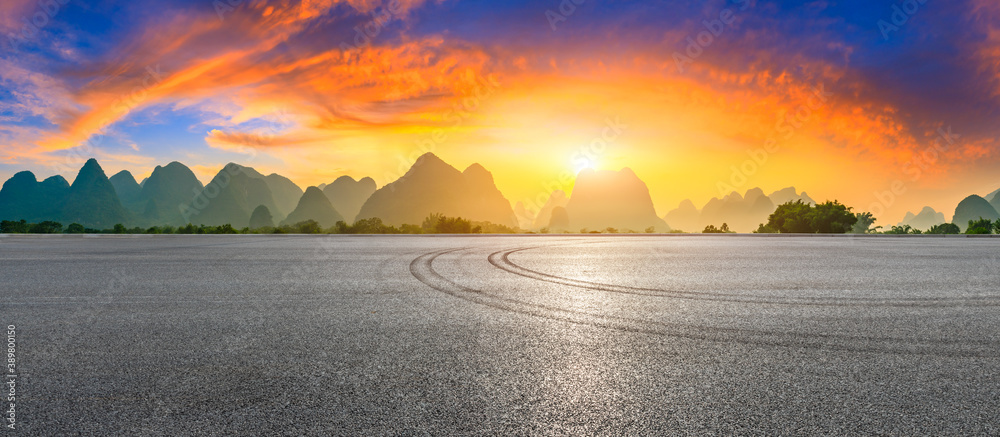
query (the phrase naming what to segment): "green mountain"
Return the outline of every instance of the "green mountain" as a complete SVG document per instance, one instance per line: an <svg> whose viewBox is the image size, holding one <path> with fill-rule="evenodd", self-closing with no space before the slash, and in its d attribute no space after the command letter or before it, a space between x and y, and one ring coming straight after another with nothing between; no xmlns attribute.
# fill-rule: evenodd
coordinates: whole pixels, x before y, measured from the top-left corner
<svg viewBox="0 0 1000 437"><path fill-rule="evenodd" d="M268 228L276 226L275 225L273 218L268 208L263 205L259 205L252 213L250 217L249 226L252 229Z"/></svg>
<svg viewBox="0 0 1000 437"><path fill-rule="evenodd" d="M103 170L95 159L89 159L82 168L71 186L60 216L64 223L79 223L85 226L102 229L110 228L119 223L125 224L131 222L131 214L123 207L114 187L109 180Z"/></svg>
<svg viewBox="0 0 1000 437"><path fill-rule="evenodd" d="M376 190L377 186L374 180L368 177L363 178L357 181L348 176L341 176L332 183L321 188L323 192L333 205L335 209L343 214L347 222L352 223L354 222L362 207L368 199Z"/></svg>
<svg viewBox="0 0 1000 437"><path fill-rule="evenodd" d="M69 183L61 176L54 176L38 182L34 174L25 170L16 174L5 183L0 191L0 220L25 220L31 222L36 222L48 220L61 220L60 215L70 188Z"/></svg>
<svg viewBox="0 0 1000 437"><path fill-rule="evenodd" d="M267 185L273 197L274 202L278 209L270 211L275 215L281 217L287 216L294 210L303 194L303 190L296 184L286 177L276 174L272 174L265 176L253 168L242 166L235 164L229 164L240 168L247 175L254 178L263 180Z"/></svg>
<svg viewBox="0 0 1000 437"><path fill-rule="evenodd" d="M403 177L377 190L362 206L357 219L379 217L388 225L421 224L428 215L439 213L452 217L460 217L473 221L486 221L512 227L517 227L517 220L509 202L496 187L491 174L478 164L471 165L465 172L460 172L430 152L421 156Z"/></svg>
<svg viewBox="0 0 1000 437"><path fill-rule="evenodd" d="M204 189L203 185L189 168L178 162L172 162L164 167L157 166L147 180L141 185L142 189L139 198L137 208L141 208L143 220L151 224L164 225L184 225L188 223L183 216L181 212L182 207L189 205L194 197Z"/></svg>
<svg viewBox="0 0 1000 437"><path fill-rule="evenodd" d="M956 209L952 223L957 224L964 233L970 220L977 220L981 218L992 220L1000 219L1000 213L988 202L983 198L977 195L971 195L960 202Z"/></svg>
<svg viewBox="0 0 1000 437"><path fill-rule="evenodd" d="M191 223L216 226L226 224L230 224L238 229L249 226L250 217L253 210L262 205L266 206L270 211L279 209L275 204L274 198L267 184L262 178L258 178L244 171L244 167L234 164L227 164L213 179L209 184L184 207L184 214Z"/></svg>
<svg viewBox="0 0 1000 437"><path fill-rule="evenodd" d="M344 220L340 213L335 209L333 205L323 192L318 187L308 187L294 211L282 222L282 225L291 225L308 220L313 220L319 223L322 227L327 228L333 226L336 222Z"/></svg>
<svg viewBox="0 0 1000 437"><path fill-rule="evenodd" d="M113 176L109 179L123 205L128 209L134 213L141 213L143 206L140 197L142 189L129 171L123 170Z"/></svg>

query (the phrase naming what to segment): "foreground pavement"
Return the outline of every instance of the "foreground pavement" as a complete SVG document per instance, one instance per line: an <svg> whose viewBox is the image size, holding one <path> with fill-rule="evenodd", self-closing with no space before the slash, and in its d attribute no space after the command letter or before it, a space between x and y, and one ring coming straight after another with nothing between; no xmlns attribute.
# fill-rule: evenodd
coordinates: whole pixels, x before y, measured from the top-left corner
<svg viewBox="0 0 1000 437"><path fill-rule="evenodd" d="M0 237L0 326L16 326L16 432L25 435L279 435L467 434L606 435L718 434L799 435L805 434L998 435L1000 424L1000 239L802 237L798 238L613 236L105 236L97 237Z"/></svg>

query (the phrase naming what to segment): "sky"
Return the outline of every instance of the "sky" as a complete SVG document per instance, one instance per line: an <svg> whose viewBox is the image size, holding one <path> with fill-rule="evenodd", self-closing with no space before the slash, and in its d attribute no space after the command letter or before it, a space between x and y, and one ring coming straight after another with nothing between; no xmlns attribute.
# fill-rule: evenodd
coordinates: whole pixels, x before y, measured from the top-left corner
<svg viewBox="0 0 1000 437"><path fill-rule="evenodd" d="M205 182L230 161L285 175L303 187L331 182L339 176L372 177L381 187L402 175L418 155L431 151L460 170L477 161L489 170L507 199L537 210L553 188L571 191L574 174L585 168L617 170L628 166L647 183L659 216L690 198L699 207L711 198L760 186L766 193L793 185L818 201L835 199L880 218L879 224L895 224L907 213L929 205L951 217L958 202L968 194L986 194L1000 188L1000 5L993 0L821 1L706 0L700 1L551 0L490 2L457 0L162 0L155 2L96 0L6 0L0 4L0 179L28 169L41 178L61 173L71 181L86 159L96 157L109 175L127 168L141 181L157 165L183 161Z"/></svg>

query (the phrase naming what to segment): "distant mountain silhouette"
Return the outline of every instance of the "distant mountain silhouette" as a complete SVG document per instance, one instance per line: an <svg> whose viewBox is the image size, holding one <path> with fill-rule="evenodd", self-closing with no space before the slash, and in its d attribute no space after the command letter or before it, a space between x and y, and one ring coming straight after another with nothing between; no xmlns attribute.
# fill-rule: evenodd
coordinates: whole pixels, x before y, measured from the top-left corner
<svg viewBox="0 0 1000 437"><path fill-rule="evenodd" d="M514 213L518 223L518 226L522 229L533 229L534 218L530 214L527 210L523 202L520 201L515 204L514 209Z"/></svg>
<svg viewBox="0 0 1000 437"><path fill-rule="evenodd" d="M968 226L969 220L977 220L981 218L992 220L1000 219L1000 213L983 198L977 195L971 195L960 202L956 209L952 223L959 226L964 232Z"/></svg>
<svg viewBox="0 0 1000 437"><path fill-rule="evenodd" d="M326 228L333 226L336 222L344 220L341 214L337 211L333 205L323 192L318 187L309 187L306 190L295 209L282 223L282 225L293 225L304 221L313 220L319 223L321 227Z"/></svg>
<svg viewBox="0 0 1000 437"><path fill-rule="evenodd" d="M237 228L241 228L249 226L250 215L257 206L264 205L271 211L278 211L273 195L266 181L253 172L247 172L245 167L230 163L225 166L202 191L199 195L194 197L186 209L191 223L215 226L230 224Z"/></svg>
<svg viewBox="0 0 1000 437"><path fill-rule="evenodd" d="M804 192L797 194L795 187L789 187L776 191L767 196L777 206L786 203L800 200L808 204L814 205L817 203Z"/></svg>
<svg viewBox="0 0 1000 437"><path fill-rule="evenodd" d="M992 202L992 201L1000 199L1000 189L998 189L983 197L986 199L986 200Z"/></svg>
<svg viewBox="0 0 1000 437"><path fill-rule="evenodd" d="M554 190L550 195L548 200L544 206L539 211L533 222L533 228L538 229L546 227L551 227L551 222L553 210L560 207L565 208L569 201L569 199L563 190ZM566 226L565 230L568 230L568 222Z"/></svg>
<svg viewBox="0 0 1000 437"><path fill-rule="evenodd" d="M332 183L322 188L320 188L333 205L336 210L342 214L346 222L353 223L357 217L363 205L376 190L377 186L374 180L369 177L363 178L357 181L348 176L341 176Z"/></svg>
<svg viewBox="0 0 1000 437"><path fill-rule="evenodd" d="M464 172L460 172L430 152L421 156L403 177L377 190L362 206L357 219L379 217L389 225L420 224L430 214L439 213L452 217L458 216L473 221L486 221L512 227L517 226L517 221L509 202L496 187L491 174L480 165L474 163Z"/></svg>
<svg viewBox="0 0 1000 437"><path fill-rule="evenodd" d="M992 193L985 198L994 208L996 211L1000 212L1000 190L999 190Z"/></svg>
<svg viewBox="0 0 1000 437"><path fill-rule="evenodd" d="M131 173L127 170L123 170L108 179L114 188L122 204L129 210L137 214L142 212L141 192L142 188L136 181Z"/></svg>
<svg viewBox="0 0 1000 437"><path fill-rule="evenodd" d="M131 222L131 216L121 203L114 188L101 167L95 159L90 159L84 164L70 188L60 217L64 222L73 223L79 223L85 226L101 229L111 227L119 223L123 224Z"/></svg>
<svg viewBox="0 0 1000 437"><path fill-rule="evenodd" d="M63 206L69 193L70 185L62 176L52 176L39 183L34 174L28 171L24 171L16 174L4 183L3 187L0 191L0 220L25 220L31 222L36 222L48 220L60 220Z"/></svg>
<svg viewBox="0 0 1000 437"><path fill-rule="evenodd" d="M271 213L281 217L285 217L293 211L297 205L299 200L303 194L303 190L296 184L286 177L273 173L269 175L265 176L253 168L234 164L230 164L238 167L248 176L254 178L263 180L267 185L273 197L277 210L271 211Z"/></svg>
<svg viewBox="0 0 1000 437"><path fill-rule="evenodd" d="M191 170L183 164L176 162L172 162L165 166L157 166L149 177L141 184L142 188L139 198L139 206L142 210L141 215L146 222L154 224L171 225L184 225L188 223L181 214L181 208L189 205L195 195L201 192L204 187Z"/></svg>
<svg viewBox="0 0 1000 437"><path fill-rule="evenodd" d="M701 224L701 213L690 199L686 199L679 204L679 207L667 213L664 218L674 229L683 230L689 232L695 232L705 228Z"/></svg>
<svg viewBox="0 0 1000 437"><path fill-rule="evenodd" d="M549 213L550 220L546 227L550 229L553 232L561 232L570 231L570 221L568 212L564 206L555 206Z"/></svg>
<svg viewBox="0 0 1000 437"><path fill-rule="evenodd" d="M789 187L765 196L763 190L759 188L753 188L747 191L744 195L734 192L722 198L713 198L699 211L690 200L682 201L678 208L671 211L664 217L675 229L683 230L689 232L699 232L709 225L719 226L725 222L733 231L747 233L757 229L758 225L767 222L770 215L781 204L800 200L806 203L816 204L805 192L798 194L794 187Z"/></svg>
<svg viewBox="0 0 1000 437"><path fill-rule="evenodd" d="M722 199L714 198L702 209L700 219L701 228L710 225L720 226L723 222L728 224L731 229L737 232L750 232L756 229L760 223L766 223L769 216L778 206L758 188L747 190L746 197L734 192ZM697 231L697 228L691 231Z"/></svg>
<svg viewBox="0 0 1000 437"><path fill-rule="evenodd" d="M621 231L630 230L641 232L650 226L663 233L669 230L665 221L657 216L646 184L628 167L618 171L599 171L587 168L577 175L573 190L566 209L572 231L584 228L591 230L602 230L608 227L614 227Z"/></svg>
<svg viewBox="0 0 1000 437"><path fill-rule="evenodd" d="M946 223L947 221L944 214L939 212L928 206L922 209L918 214L913 214L912 212L908 212L904 218L899 224L900 226L907 225L920 230L927 230L936 225Z"/></svg>
<svg viewBox="0 0 1000 437"><path fill-rule="evenodd" d="M274 227L275 225L273 218L268 208L263 205L259 205L252 213L249 222L249 227L252 229L256 229Z"/></svg>

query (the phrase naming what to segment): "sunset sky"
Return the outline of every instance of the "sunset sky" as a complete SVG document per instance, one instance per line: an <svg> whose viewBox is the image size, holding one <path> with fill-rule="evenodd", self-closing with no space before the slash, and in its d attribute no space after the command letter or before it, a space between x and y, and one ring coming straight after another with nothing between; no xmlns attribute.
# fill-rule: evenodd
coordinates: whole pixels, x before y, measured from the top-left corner
<svg viewBox="0 0 1000 437"><path fill-rule="evenodd" d="M429 150L460 169L477 161L493 172L498 186L512 203L537 201L553 188L569 188L564 176L586 167L615 170L629 166L646 182L661 217L687 197L700 206L721 192L761 187L766 193L793 185L817 200L837 199L858 209L881 213L880 225L895 224L905 213L929 205L951 217L961 198L1000 189L1000 5L994 0L918 1L618 1L572 0L477 2L459 0L113 1L92 0L4 1L0 5L0 179L28 169L41 178L61 173L71 180L86 158L97 157L109 175L128 168L141 180L156 166L176 160L191 166L205 182L230 160L287 176L302 186L331 182L339 176L373 177L381 186L399 177L418 155ZM895 187L898 195L881 202L875 194Z"/></svg>

